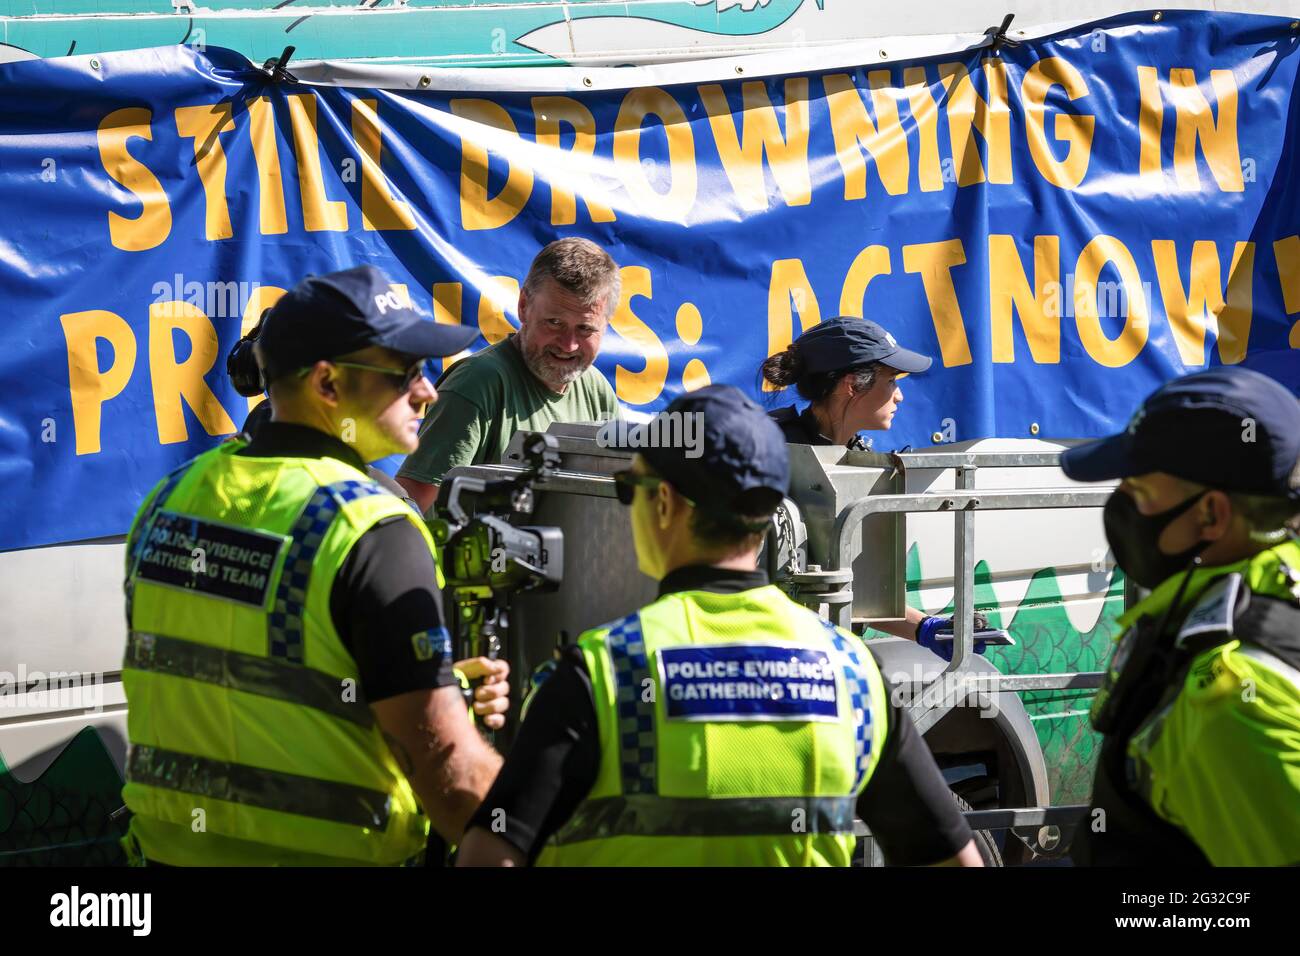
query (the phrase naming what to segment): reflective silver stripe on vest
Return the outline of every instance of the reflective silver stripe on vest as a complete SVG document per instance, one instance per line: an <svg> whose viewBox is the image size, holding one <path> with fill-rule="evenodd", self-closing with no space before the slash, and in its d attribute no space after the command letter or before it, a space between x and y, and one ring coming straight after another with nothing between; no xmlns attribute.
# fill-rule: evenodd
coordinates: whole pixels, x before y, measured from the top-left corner
<svg viewBox="0 0 1300 956"><path fill-rule="evenodd" d="M342 679L317 670L269 658L226 650L182 639L133 630L129 636L124 667L196 680L222 687L308 707L368 729L374 725L373 713L365 699L349 702L343 699Z"/></svg>
<svg viewBox="0 0 1300 956"><path fill-rule="evenodd" d="M770 837L816 834L852 834L856 799L852 797L679 798L648 795L626 795L592 800L583 803L556 836L556 842L561 845L622 836L653 837L765 836Z"/></svg>
<svg viewBox="0 0 1300 956"><path fill-rule="evenodd" d="M1253 660L1287 680L1300 692L1300 671L1293 667L1277 656L1267 651L1253 645L1242 644L1235 652L1241 655Z"/></svg>
<svg viewBox="0 0 1300 956"><path fill-rule="evenodd" d="M132 748L127 770L129 782L198 795L259 808L326 820L342 824L382 830L386 827L390 813L390 797L385 793L357 786L237 764L136 744Z"/></svg>

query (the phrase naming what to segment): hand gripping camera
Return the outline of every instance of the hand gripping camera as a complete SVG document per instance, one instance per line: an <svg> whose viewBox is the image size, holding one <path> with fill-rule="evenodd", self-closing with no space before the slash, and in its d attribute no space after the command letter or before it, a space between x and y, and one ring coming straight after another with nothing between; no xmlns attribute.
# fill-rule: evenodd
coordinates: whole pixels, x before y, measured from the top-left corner
<svg viewBox="0 0 1300 956"><path fill-rule="evenodd" d="M556 591L563 578L563 533L559 527L517 526L508 522L510 517L532 515L536 483L553 475L561 462L557 444L551 435L529 432L523 440L524 467L515 478L489 481L472 476L456 475L443 485L435 518L428 522L443 559L443 569L454 612L457 659L482 656L494 659L500 655L509 624L508 611L511 596L524 591ZM465 495L472 496L472 515L461 501Z"/></svg>

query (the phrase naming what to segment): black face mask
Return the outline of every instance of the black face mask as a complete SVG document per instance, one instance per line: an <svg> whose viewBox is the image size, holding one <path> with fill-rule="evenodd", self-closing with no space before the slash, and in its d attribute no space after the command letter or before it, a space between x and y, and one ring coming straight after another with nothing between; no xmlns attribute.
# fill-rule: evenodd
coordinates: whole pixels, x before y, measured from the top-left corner
<svg viewBox="0 0 1300 956"><path fill-rule="evenodd" d="M1148 589L1154 588L1173 575L1186 569L1192 560L1212 542L1201 541L1180 553L1171 555L1160 552L1157 542L1165 528L1199 501L1205 493L1197 494L1165 511L1152 515L1141 515L1134 499L1126 493L1116 490L1104 506L1104 524L1106 536L1118 566L1137 584Z"/></svg>

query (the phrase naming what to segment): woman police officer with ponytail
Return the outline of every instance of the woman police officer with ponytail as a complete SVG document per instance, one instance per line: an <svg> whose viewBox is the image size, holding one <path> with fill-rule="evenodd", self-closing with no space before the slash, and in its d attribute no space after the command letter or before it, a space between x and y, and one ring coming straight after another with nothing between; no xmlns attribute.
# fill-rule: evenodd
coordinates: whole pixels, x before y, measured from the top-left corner
<svg viewBox="0 0 1300 956"><path fill-rule="evenodd" d="M801 414L793 404L769 413L790 444L841 445L848 449L868 450L871 444L858 433L863 430L889 430L903 394L896 381L904 374L925 372L932 365L932 358L901 347L893 336L878 324L866 319L844 316L826 320L803 333L788 348L766 359L759 370L763 379L779 390L793 386L799 395L810 403ZM904 621L873 624L880 631L916 641L948 660L952 655L952 641L936 641L936 636L952 619L929 616L909 606ZM988 626L981 615L976 613L976 629Z"/></svg>
<svg viewBox="0 0 1300 956"><path fill-rule="evenodd" d="M818 324L795 340L787 349L766 359L760 368L763 379L780 390L793 385L800 396L811 403L801 415L792 404L770 414L791 444L836 445L865 450L870 446L858 435L861 430L888 430L903 394L895 382L900 374L925 372L933 361L928 357L900 347L894 337L875 322L851 317L837 317Z"/></svg>

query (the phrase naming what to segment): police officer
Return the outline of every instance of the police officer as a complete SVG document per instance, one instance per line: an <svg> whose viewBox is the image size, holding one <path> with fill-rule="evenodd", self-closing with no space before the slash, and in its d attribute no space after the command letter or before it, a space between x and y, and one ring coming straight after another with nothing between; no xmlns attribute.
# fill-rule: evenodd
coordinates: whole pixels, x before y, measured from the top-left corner
<svg viewBox="0 0 1300 956"><path fill-rule="evenodd" d="M228 377L238 393L247 398L263 396L265 391L261 370L256 361L255 346L263 324L259 322L233 346L227 357L226 369ZM262 401L250 410L238 432L226 440L241 440L247 442L253 441L258 430L272 418L272 407L270 401ZM386 473L372 464L366 463L365 470L367 476L404 501L419 513L418 505L407 495L407 491ZM264 316L271 311L266 309Z"/></svg>
<svg viewBox="0 0 1300 956"><path fill-rule="evenodd" d="M134 861L166 865L397 864L420 857L432 824L445 839L456 840L499 768L500 758L473 729L455 678L432 539L414 510L365 476L365 462L415 447L420 413L436 395L421 371L427 357L450 355L468 346L475 330L434 324L377 270L367 266L307 279L286 294L269 313L255 349L269 388L272 416L249 442L228 442L190 461L159 482L136 515L128 540L126 585L129 641L123 668L130 743L124 799L134 814L126 844ZM487 678L474 709L499 727L506 706L505 663L476 660L459 664L468 677Z"/></svg>
<svg viewBox="0 0 1300 956"><path fill-rule="evenodd" d="M904 399L896 380L901 374L925 372L933 362L931 358L901 347L890 333L873 321L854 317L836 317L820 323L802 334L783 351L767 358L759 369L764 380L778 390L793 386L801 397L810 403L802 414L792 405L771 412L788 443L842 446L852 449L866 449L870 446L858 433L863 430L889 430L898 405Z"/></svg>
<svg viewBox="0 0 1300 956"><path fill-rule="evenodd" d="M1072 850L1076 862L1097 865L1292 865L1300 863L1300 543L1293 534L1300 507L1300 403L1278 382L1242 367L1224 367L1174 380L1149 396L1123 433L1069 450L1061 458L1066 476L1081 481L1124 479L1104 507L1105 531L1118 566L1150 594L1119 619L1124 629L1092 708L1092 724L1103 736L1090 813L1079 827Z"/></svg>
<svg viewBox="0 0 1300 956"><path fill-rule="evenodd" d="M871 444L858 433L863 430L889 430L903 394L896 381L902 374L928 371L933 359L900 346L893 336L876 322L856 317L838 317L822 322L800 335L789 347L765 360L759 370L763 379L778 390L792 386L810 404L801 414L793 404L770 412L789 444L840 445L852 450L868 450ZM930 615L908 606L903 622L875 622L873 628L915 641L949 661L953 651L953 641L941 639L941 632L952 633L952 619ZM986 617L976 612L976 631L988 627ZM975 644L975 653L984 652L985 642Z"/></svg>
<svg viewBox="0 0 1300 956"><path fill-rule="evenodd" d="M462 864L847 865L852 854L854 810L868 822L891 863L981 863L969 830L925 745L909 720L894 704L874 660L860 641L788 599L755 567L765 529L789 482L786 448L779 430L757 405L730 386L709 386L674 400L666 416L700 416L702 448L641 447L630 469L615 475L617 496L630 510L639 568L660 582L660 599L622 619L584 633L537 692L501 775L471 823L459 856Z"/></svg>

